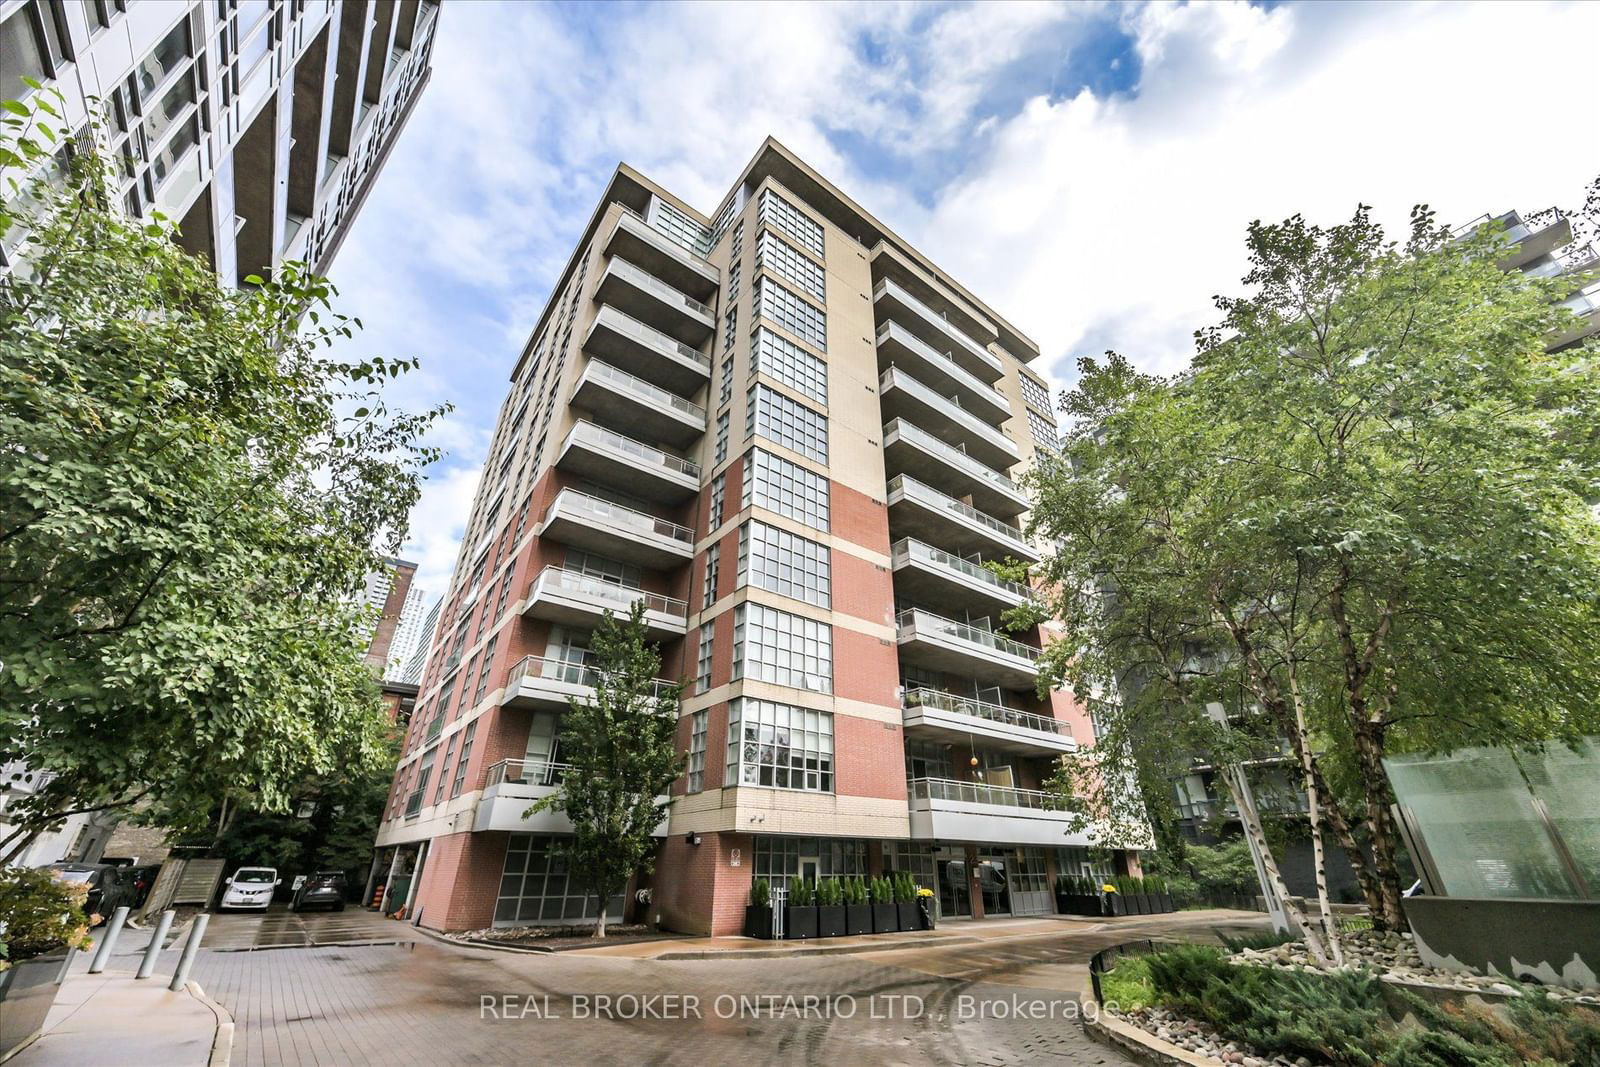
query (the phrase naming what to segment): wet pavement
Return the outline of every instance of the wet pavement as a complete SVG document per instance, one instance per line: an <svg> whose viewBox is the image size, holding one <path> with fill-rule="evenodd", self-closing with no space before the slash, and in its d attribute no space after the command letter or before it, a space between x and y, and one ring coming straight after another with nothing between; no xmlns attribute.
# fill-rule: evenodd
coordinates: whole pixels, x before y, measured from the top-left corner
<svg viewBox="0 0 1600 1067"><path fill-rule="evenodd" d="M228 916L221 949L202 951L192 975L237 1022L232 1064L420 1064L551 1062L694 1064L738 1063L921 1064L1130 1064L1123 1054L1090 1040L1078 1021L1088 959L1102 947L1147 937L1206 938L1220 916L1167 915L1040 927L1047 931L974 943L918 946L855 955L757 959L647 960L575 953L519 954L458 947L417 935L409 926L355 910L336 915ZM237 951L237 943L263 949L296 936L316 945L275 951ZM364 943L324 944L331 937L360 938Z"/></svg>
<svg viewBox="0 0 1600 1067"><path fill-rule="evenodd" d="M275 905L266 912L221 912L212 914L202 944L203 949L225 951L367 944L391 944L410 940L417 935L405 924L385 919L374 913L352 906L341 912L329 911L292 912L285 905Z"/></svg>

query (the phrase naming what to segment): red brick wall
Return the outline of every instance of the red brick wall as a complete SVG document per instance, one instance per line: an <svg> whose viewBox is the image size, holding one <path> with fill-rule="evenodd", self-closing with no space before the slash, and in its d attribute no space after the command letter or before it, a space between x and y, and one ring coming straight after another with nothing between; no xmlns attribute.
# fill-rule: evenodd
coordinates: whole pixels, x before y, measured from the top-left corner
<svg viewBox="0 0 1600 1067"><path fill-rule="evenodd" d="M893 624L894 606L892 574L889 569L848 553L835 550L831 554L831 607L836 612L878 624Z"/></svg>
<svg viewBox="0 0 1600 1067"><path fill-rule="evenodd" d="M834 691L836 696L882 705L897 705L898 657L896 645L884 639L835 626L833 633Z"/></svg>
<svg viewBox="0 0 1600 1067"><path fill-rule="evenodd" d="M898 724L873 721L852 716L835 715L834 720L835 790L837 795L903 800L906 794L906 782L902 730Z"/></svg>
<svg viewBox="0 0 1600 1067"><path fill-rule="evenodd" d="M885 555L889 554L888 515L886 503L872 498L836 481L830 481L830 528L834 535Z"/></svg>
<svg viewBox="0 0 1600 1067"><path fill-rule="evenodd" d="M452 931L482 929L490 926L504 865L508 834L502 831L445 835L431 840L415 907L422 908L422 925L435 929Z"/></svg>
<svg viewBox="0 0 1600 1067"><path fill-rule="evenodd" d="M686 834L674 834L664 842L653 880L653 896L650 919L658 917L662 927L679 932L719 936L740 933L753 875L753 856L751 835L731 833L702 833L700 846L689 845ZM739 850L740 866L731 866L733 849Z"/></svg>

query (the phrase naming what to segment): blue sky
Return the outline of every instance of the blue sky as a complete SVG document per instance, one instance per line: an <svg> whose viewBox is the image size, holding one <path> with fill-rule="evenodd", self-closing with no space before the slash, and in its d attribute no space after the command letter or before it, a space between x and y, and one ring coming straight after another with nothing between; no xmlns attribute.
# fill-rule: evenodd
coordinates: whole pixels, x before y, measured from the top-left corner
<svg viewBox="0 0 1600 1067"><path fill-rule="evenodd" d="M1023 4L548 4L445 0L431 82L332 271L343 309L365 320L364 351L421 358L423 370L389 392L390 405L417 409L447 400L456 407L432 438L449 453L430 473L405 554L420 563L423 587L443 591L508 372L613 167L622 159L709 211L766 135L775 134L1042 344L1039 368L1063 383L1075 357L1114 347L1148 369L1173 370L1187 362L1193 330L1213 320L1211 294L1237 288L1245 226L1254 218L1343 218L1361 201L1397 224L1414 201L1429 201L1446 218L1577 203L1600 164L1591 106L1600 4Z"/></svg>

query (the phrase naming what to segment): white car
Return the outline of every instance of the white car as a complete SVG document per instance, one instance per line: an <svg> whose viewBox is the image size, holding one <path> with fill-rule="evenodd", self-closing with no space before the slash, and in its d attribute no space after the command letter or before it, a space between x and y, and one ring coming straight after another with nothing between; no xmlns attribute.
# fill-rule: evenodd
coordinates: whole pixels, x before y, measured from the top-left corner
<svg viewBox="0 0 1600 1067"><path fill-rule="evenodd" d="M225 889L219 905L219 910L241 909L266 910L271 902L274 891L280 883L275 869L263 867L240 867L225 883Z"/></svg>

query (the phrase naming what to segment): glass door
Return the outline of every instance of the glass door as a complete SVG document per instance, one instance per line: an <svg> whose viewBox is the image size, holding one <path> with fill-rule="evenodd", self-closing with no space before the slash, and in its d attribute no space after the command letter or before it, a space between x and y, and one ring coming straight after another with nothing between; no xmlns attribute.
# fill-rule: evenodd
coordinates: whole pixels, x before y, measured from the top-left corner
<svg viewBox="0 0 1600 1067"><path fill-rule="evenodd" d="M971 911L967 867L964 859L942 859L937 860L938 896L941 916L945 918L971 916Z"/></svg>

